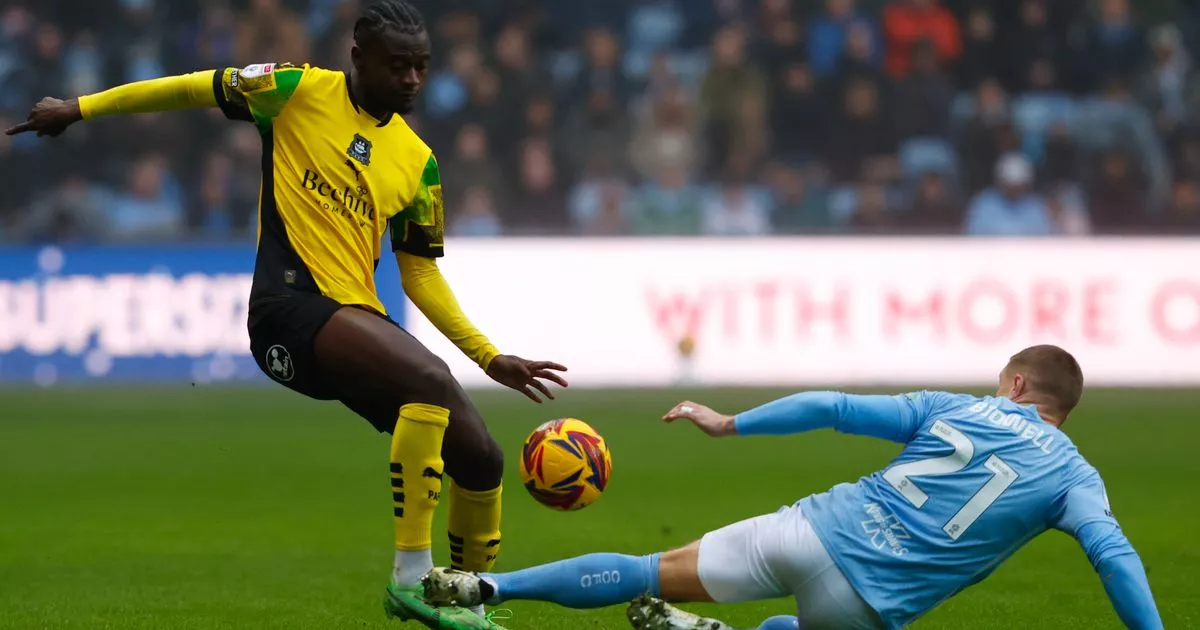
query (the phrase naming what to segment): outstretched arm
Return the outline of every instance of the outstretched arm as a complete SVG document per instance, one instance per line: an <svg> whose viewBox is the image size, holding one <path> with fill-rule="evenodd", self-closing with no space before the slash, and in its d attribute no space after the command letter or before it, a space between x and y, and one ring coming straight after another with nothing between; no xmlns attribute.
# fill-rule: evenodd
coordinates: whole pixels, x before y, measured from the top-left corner
<svg viewBox="0 0 1200 630"><path fill-rule="evenodd" d="M46 97L31 110L27 121L5 131L9 135L33 131L40 136L56 137L76 122L110 115L173 111L186 109L219 107L227 118L266 125L281 112L296 91L307 69L287 64L252 64L244 68L227 68L203 71L125 84L98 93L64 101Z"/></svg>
<svg viewBox="0 0 1200 630"><path fill-rule="evenodd" d="M111 115L155 112L218 106L215 87L220 75L218 71L211 70L136 82L115 87L98 93L67 100L46 97L33 108L27 121L7 130L8 136L35 130L39 135L57 136L75 122Z"/></svg>
<svg viewBox="0 0 1200 630"><path fill-rule="evenodd" d="M1061 513L1056 516L1054 527L1071 535L1077 540L1098 573L1115 610L1127 627L1138 630L1152 630L1164 628L1161 620L1140 558L1122 531L1110 508L1105 489L1097 472L1090 468L1085 470L1083 479L1068 491L1061 504Z"/></svg>
<svg viewBox="0 0 1200 630"><path fill-rule="evenodd" d="M924 414L921 402L910 396L868 395L854 395L828 391L800 392L732 416L720 414L702 405L688 401L676 405L663 419L669 421L684 418L692 421L708 434L716 436L737 435L784 435L829 428L845 433L866 435L903 443L908 441L919 427Z"/></svg>

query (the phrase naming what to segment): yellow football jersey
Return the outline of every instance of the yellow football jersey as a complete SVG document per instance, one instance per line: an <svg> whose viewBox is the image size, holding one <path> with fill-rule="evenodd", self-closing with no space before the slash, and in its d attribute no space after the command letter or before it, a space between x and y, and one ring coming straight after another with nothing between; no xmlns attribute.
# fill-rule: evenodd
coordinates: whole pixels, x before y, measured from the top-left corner
<svg viewBox="0 0 1200 630"><path fill-rule="evenodd" d="M258 246L251 300L299 291L319 292L345 305L362 305L387 314L376 293L374 278L384 234L390 225L393 249L422 257L440 257L443 250L444 216L440 175L434 153L398 115L379 121L354 103L348 73L288 64L263 64L216 71L213 88L219 106L228 118L255 123L264 141Z"/></svg>

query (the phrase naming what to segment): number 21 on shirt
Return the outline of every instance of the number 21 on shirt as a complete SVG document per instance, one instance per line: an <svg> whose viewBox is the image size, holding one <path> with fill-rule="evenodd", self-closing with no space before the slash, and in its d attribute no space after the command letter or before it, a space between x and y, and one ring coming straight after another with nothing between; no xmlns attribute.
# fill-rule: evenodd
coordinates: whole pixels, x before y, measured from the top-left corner
<svg viewBox="0 0 1200 630"><path fill-rule="evenodd" d="M884 479L895 488L915 507L920 509L930 497L913 482L912 477L947 475L961 471L970 463L975 451L975 446L967 436L943 421L939 420L933 423L929 430L932 435L953 447L954 451L945 456L926 459L897 465L887 470L883 475ZM983 464L993 475L942 528L952 540L957 540L1017 479L1019 475L1010 465L996 455L991 455Z"/></svg>

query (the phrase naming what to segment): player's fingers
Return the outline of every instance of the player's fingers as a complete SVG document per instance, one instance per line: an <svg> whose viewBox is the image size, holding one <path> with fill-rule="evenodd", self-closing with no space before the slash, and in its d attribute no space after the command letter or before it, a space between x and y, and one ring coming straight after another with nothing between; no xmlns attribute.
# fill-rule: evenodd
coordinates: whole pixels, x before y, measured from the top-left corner
<svg viewBox="0 0 1200 630"><path fill-rule="evenodd" d="M528 386L524 386L519 389L525 396L534 402L540 404L543 402Z"/></svg>
<svg viewBox="0 0 1200 630"><path fill-rule="evenodd" d="M31 121L27 121L8 128L5 132L5 134L11 136L30 131L34 128Z"/></svg>
<svg viewBox="0 0 1200 630"><path fill-rule="evenodd" d="M568 371L567 367L555 362L547 361L532 361L528 363L531 370L547 370Z"/></svg>
<svg viewBox="0 0 1200 630"><path fill-rule="evenodd" d="M694 411L694 405L688 401L681 403L668 412L664 417L664 420L671 421L683 418L692 419Z"/></svg>
<svg viewBox="0 0 1200 630"><path fill-rule="evenodd" d="M536 380L531 380L531 385L539 391L549 400L553 400L555 397L546 385L540 381Z"/></svg>
<svg viewBox="0 0 1200 630"><path fill-rule="evenodd" d="M567 381L562 377L556 373L545 370L538 370L533 372L533 377L551 381L563 387L567 387L568 385Z"/></svg>

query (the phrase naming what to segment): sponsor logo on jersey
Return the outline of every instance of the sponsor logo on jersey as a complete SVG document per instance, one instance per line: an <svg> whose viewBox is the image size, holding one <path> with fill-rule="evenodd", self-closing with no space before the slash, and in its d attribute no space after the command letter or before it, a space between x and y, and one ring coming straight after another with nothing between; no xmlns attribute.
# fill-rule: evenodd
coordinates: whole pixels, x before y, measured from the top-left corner
<svg viewBox="0 0 1200 630"><path fill-rule="evenodd" d="M887 546L896 557L906 555L908 551L901 541L911 540L911 535L899 520L895 514L886 510L876 502L864 504L864 510L869 519L860 521L864 531L870 538L871 543L877 550L882 550Z"/></svg>

